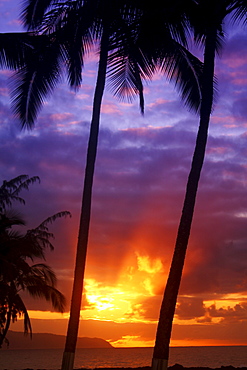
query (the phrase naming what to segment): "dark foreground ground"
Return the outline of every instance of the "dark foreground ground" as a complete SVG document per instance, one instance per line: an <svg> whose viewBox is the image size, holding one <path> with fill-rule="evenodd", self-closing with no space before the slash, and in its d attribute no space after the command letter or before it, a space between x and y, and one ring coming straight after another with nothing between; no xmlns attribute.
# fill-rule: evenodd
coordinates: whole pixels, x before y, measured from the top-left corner
<svg viewBox="0 0 247 370"><path fill-rule="evenodd" d="M176 364L167 368L170 370L238 370L247 370L247 367L242 367L224 366L214 368L204 367L185 367L179 364ZM151 367L147 367L126 368L117 367L115 368L108 368L92 369L95 370L151 370ZM87 369L79 369L82 370L89 370Z"/></svg>
<svg viewBox="0 0 247 370"><path fill-rule="evenodd" d="M184 367L181 365L178 364L168 367L168 370L247 370L247 367L239 367L227 366L223 366L215 368L203 367ZM125 368L117 367L115 368L102 368L92 369L95 370L151 370L151 367L145 367L129 368ZM79 370L90 370L88 369L82 368ZM24 369L27 370L33 370L31 369Z"/></svg>
<svg viewBox="0 0 247 370"><path fill-rule="evenodd" d="M247 370L247 367L242 367L224 366L214 368L204 367L183 367L182 365L176 364L167 368L170 370ZM120 367L112 368L102 368L90 369L82 368L79 370L151 370L151 367L150 367L146 367L125 368ZM22 370L32 370L34 369L27 368L25 369ZM39 369L42 370L46 370L44 369Z"/></svg>

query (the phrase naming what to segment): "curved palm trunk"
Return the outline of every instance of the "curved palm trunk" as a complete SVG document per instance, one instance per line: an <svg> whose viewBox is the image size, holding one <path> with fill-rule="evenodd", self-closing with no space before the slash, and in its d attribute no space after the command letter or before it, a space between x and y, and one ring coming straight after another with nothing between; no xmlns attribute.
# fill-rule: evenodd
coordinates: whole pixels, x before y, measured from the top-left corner
<svg viewBox="0 0 247 370"><path fill-rule="evenodd" d="M214 69L216 38L216 30L211 30L208 34L206 39L204 55L204 66L202 86L202 97L200 113L200 123L190 173L188 178L185 198L181 217L171 266L165 290L161 307L152 362L152 370L166 370L168 365L170 336L171 338L172 325L181 278L192 222L195 204L200 175L203 164L205 154L210 116L212 107L213 92Z"/></svg>
<svg viewBox="0 0 247 370"><path fill-rule="evenodd" d="M8 332L11 321L12 304L12 303L10 300L8 306L7 318L6 321L5 326L1 334L0 335L0 348L1 348L4 341L6 337L7 332Z"/></svg>
<svg viewBox="0 0 247 370"><path fill-rule="evenodd" d="M101 104L105 85L107 63L108 51L108 33L105 29L102 36L100 56L96 86L94 95L93 110L88 147L84 183L79 231L77 247L77 251L72 296L70 313L65 348L63 356L62 370L72 370L73 368L79 324L83 285L88 239L91 210L92 191L94 170L96 158L99 128Z"/></svg>

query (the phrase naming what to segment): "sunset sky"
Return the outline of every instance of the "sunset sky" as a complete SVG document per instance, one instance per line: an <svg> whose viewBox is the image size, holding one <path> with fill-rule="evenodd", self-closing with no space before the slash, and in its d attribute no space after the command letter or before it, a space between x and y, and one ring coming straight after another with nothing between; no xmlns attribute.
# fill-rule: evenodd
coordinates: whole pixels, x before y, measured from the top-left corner
<svg viewBox="0 0 247 370"><path fill-rule="evenodd" d="M198 127L198 117L185 108L173 86L160 74L153 81L145 85L145 115L139 114L138 99L130 103L117 100L106 90L102 108L98 154L94 184L92 214L85 281L85 286L79 336L100 337L109 341L113 346L153 346L161 300L169 269ZM247 345L247 52L246 29L229 29L221 58L217 60L218 96L211 121L206 158L201 178L189 245L173 328L171 345ZM26 298L34 332L66 334L78 229L80 204L97 63L97 55L90 55L85 65L83 83L78 93L70 92L65 79L47 100L32 131L20 131L19 121L11 113L8 84L9 71L0 71L0 183L22 174L38 175L42 181L31 186L29 192L22 192L27 206L16 205L28 221L28 228L35 227L47 217L59 211L67 210L72 213L72 219L58 220L51 228L55 235L55 250L47 253L47 263L54 268L58 278L58 286L68 299L67 313L62 314L50 312L51 306L43 301ZM0 0L0 32L18 31L22 29L18 18L20 1ZM10 329L22 331L23 322L19 319Z"/></svg>

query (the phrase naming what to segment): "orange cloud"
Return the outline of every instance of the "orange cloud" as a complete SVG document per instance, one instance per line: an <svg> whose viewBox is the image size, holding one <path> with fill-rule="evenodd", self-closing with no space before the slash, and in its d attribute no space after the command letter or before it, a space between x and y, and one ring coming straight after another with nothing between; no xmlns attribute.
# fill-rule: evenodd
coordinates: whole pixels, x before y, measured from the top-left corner
<svg viewBox="0 0 247 370"><path fill-rule="evenodd" d="M154 108L161 105L165 105L171 101L169 100L167 100L162 98L158 98L157 100L156 98L156 101L147 105L149 109L150 108Z"/></svg>
<svg viewBox="0 0 247 370"><path fill-rule="evenodd" d="M83 93L78 93L77 95L76 93L76 98L80 100L84 100L89 98L90 96L90 95Z"/></svg>
<svg viewBox="0 0 247 370"><path fill-rule="evenodd" d="M234 79L233 78L232 83L239 86L246 86L247 84L247 78L240 78L236 79Z"/></svg>
<svg viewBox="0 0 247 370"><path fill-rule="evenodd" d="M105 114L113 114L122 115L122 111L120 110L116 104L112 103L107 103L109 104L102 104L101 112Z"/></svg>
<svg viewBox="0 0 247 370"><path fill-rule="evenodd" d="M9 95L9 91L8 88L4 87L6 88L1 87L3 88L0 88L0 95L6 97L10 96Z"/></svg>
<svg viewBox="0 0 247 370"><path fill-rule="evenodd" d="M228 153L232 152L232 150L228 147L210 147L209 149L208 147L207 154L212 155L219 155L221 156Z"/></svg>
<svg viewBox="0 0 247 370"><path fill-rule="evenodd" d="M233 68L238 68L244 66L246 63L246 59L245 55L241 56L236 56L235 54L232 58L228 57L228 58L223 60L222 62L229 67L235 69Z"/></svg>
<svg viewBox="0 0 247 370"><path fill-rule="evenodd" d="M230 124L236 124L237 122L235 117L233 116L221 116L223 117L217 116L212 116L211 121L212 123L217 124L223 124L221 123L229 125Z"/></svg>
<svg viewBox="0 0 247 370"><path fill-rule="evenodd" d="M152 260L149 256L142 256L137 253L137 260L138 270L141 271L147 272L149 274L153 274L159 272L163 272L163 266L162 261L158 258Z"/></svg>
<svg viewBox="0 0 247 370"><path fill-rule="evenodd" d="M63 121L69 119L71 119L73 116L73 114L66 112L68 113L61 113L51 114L50 118L51 116L51 120L52 119L55 121Z"/></svg>

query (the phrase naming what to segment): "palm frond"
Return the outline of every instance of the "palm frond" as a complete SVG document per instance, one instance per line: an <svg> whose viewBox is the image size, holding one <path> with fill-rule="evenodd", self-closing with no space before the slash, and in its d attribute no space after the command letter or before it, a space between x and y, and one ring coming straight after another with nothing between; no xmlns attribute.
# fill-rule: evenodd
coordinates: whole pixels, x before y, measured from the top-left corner
<svg viewBox="0 0 247 370"><path fill-rule="evenodd" d="M13 193L14 195L18 195L22 189L29 190L29 185L36 183L34 182L39 182L40 184L40 178L37 176L32 176L30 179L28 175L21 175L16 179L21 178L21 182L20 180L16 189L15 189ZM17 182L16 180L15 183Z"/></svg>
<svg viewBox="0 0 247 370"><path fill-rule="evenodd" d="M164 71L168 78L170 80L174 82L186 106L198 113L200 108L201 98L201 87L203 68L203 63L186 49L184 47L173 41L170 45L170 51L167 47L162 58L160 58L160 62L161 70Z"/></svg>
<svg viewBox="0 0 247 370"><path fill-rule="evenodd" d="M27 61L32 53L33 47L34 38L34 34L30 32L31 33L0 33L0 67L9 69L16 70L20 68L25 66Z"/></svg>
<svg viewBox="0 0 247 370"><path fill-rule="evenodd" d="M46 225L49 224L53 223L55 221L59 218L66 217L72 217L70 212L68 211L61 211L49 217L42 222L36 229L45 230L46 230Z"/></svg>
<svg viewBox="0 0 247 370"><path fill-rule="evenodd" d="M144 112L143 80L151 80L156 70L156 66L152 58L151 58L135 45L133 39L133 43L129 43L127 47L123 44L118 45L118 42L114 41L113 46L118 46L117 50L115 50L109 55L108 62L108 70L107 75L109 82L108 84L110 89L118 98L122 99L126 98L131 101L137 95L139 95L140 108L142 113Z"/></svg>
<svg viewBox="0 0 247 370"><path fill-rule="evenodd" d="M14 190L15 190L23 183L30 179L28 175L20 175L8 181L4 180L3 183L3 184L0 189L2 189L2 187L7 188ZM40 179L36 176L32 177L32 178L34 182Z"/></svg>
<svg viewBox="0 0 247 370"><path fill-rule="evenodd" d="M191 6L188 13L190 21L191 27L194 33L194 40L197 46L205 46L206 39L208 34L216 31L217 36L216 41L216 51L219 55L223 47L224 41L224 20L229 10L229 5L235 1L223 1L219 2L213 1L196 1L192 2L193 6Z"/></svg>
<svg viewBox="0 0 247 370"><path fill-rule="evenodd" d="M79 88L82 80L82 70L84 63L84 57L85 53L89 51L90 45L92 45L92 39L89 31L84 33L84 29L82 27L78 27L78 24L72 23L74 24L66 24L66 25L62 32L65 36L63 45L66 56L66 60L67 70L69 85L76 90Z"/></svg>
<svg viewBox="0 0 247 370"><path fill-rule="evenodd" d="M34 275L42 278L46 284L56 287L57 279L55 273L52 269L51 267L46 264L42 263L40 263L31 266L32 274L34 274Z"/></svg>
<svg viewBox="0 0 247 370"><path fill-rule="evenodd" d="M31 266L22 274L17 282L17 287L20 287L23 291L26 290L32 297L37 298L43 298L52 303L54 309L60 312L64 312L64 308L66 303L66 300L63 294L58 291L55 287L57 282L56 276L53 270L49 266L45 264L40 263Z"/></svg>
<svg viewBox="0 0 247 370"><path fill-rule="evenodd" d="M23 319L24 325L24 334L30 334L30 337L32 337L32 328L31 323L28 312L24 303L22 299L18 293L15 297L15 309L16 309L19 316L24 316L24 321Z"/></svg>
<svg viewBox="0 0 247 370"><path fill-rule="evenodd" d="M64 295L58 290L57 289L52 287L50 290L50 295L52 304L55 310L62 313L65 311L66 299Z"/></svg>
<svg viewBox="0 0 247 370"><path fill-rule="evenodd" d="M80 86L82 78L82 70L84 63L84 55L90 51L94 42L95 20L95 12L94 1L68 1L61 4L60 2L58 8L54 8L43 17L43 26L44 32L53 32L60 41L62 43L66 57L66 63L69 83L72 88L76 89Z"/></svg>
<svg viewBox="0 0 247 370"><path fill-rule="evenodd" d="M14 178L9 181L4 180L2 185L0 188L0 211L6 209L6 206L11 206L13 201L17 201L23 204L25 204L25 203L24 199L18 196L21 190L24 189L28 190L30 184L32 184L37 181L41 182L38 176L34 176L30 178L29 177L28 175L21 175L15 178Z"/></svg>
<svg viewBox="0 0 247 370"><path fill-rule="evenodd" d="M140 76L140 72L136 63L132 62L128 57L116 59L113 55L109 63L109 69L108 74L109 82L108 84L110 89L118 98L123 99L127 98L130 102L137 94L140 94L140 101L141 111L143 111L143 86L142 81Z"/></svg>
<svg viewBox="0 0 247 370"><path fill-rule="evenodd" d="M2 215L1 215L0 219L1 227L0 225L1 230L10 228L13 226L22 226L26 225L26 222L23 217L20 213L13 210L8 210ZM20 234L19 233L15 231L15 232L11 234L11 238L13 238L15 234L17 238Z"/></svg>
<svg viewBox="0 0 247 370"><path fill-rule="evenodd" d="M7 236L4 241L4 238L3 233L1 236L4 242L5 250L8 250L8 255L9 260L16 264L21 269L23 268L22 264L21 259L29 259L33 261L36 258L45 259L44 251L47 246L47 244L44 245L37 236L32 234L30 236L28 232L24 235L19 232L21 231L9 230Z"/></svg>
<svg viewBox="0 0 247 370"><path fill-rule="evenodd" d="M54 237L53 233L49 232L47 225L52 223L58 219L58 218L67 217L71 217L71 213L68 211L64 211L56 213L52 216L49 217L43 221L40 225L33 229L28 230L25 236L25 240L30 244L36 245L37 254L38 253L40 253L40 257L44 259L44 250L45 248L49 248L50 250L54 250L54 246L52 244L49 239L54 238Z"/></svg>
<svg viewBox="0 0 247 370"><path fill-rule="evenodd" d="M24 23L24 25L30 29L33 29L39 26L42 22L44 15L49 8L53 6L57 6L59 4L68 3L68 1L50 0L25 0L23 3L23 9L21 15L21 17Z"/></svg>
<svg viewBox="0 0 247 370"><path fill-rule="evenodd" d="M62 293L58 291L55 287L50 286L43 284L45 285L32 285L27 287L27 290L29 294L33 297L43 298L47 301L52 303L53 308L57 311L63 313L65 308L66 300L66 299Z"/></svg>
<svg viewBox="0 0 247 370"><path fill-rule="evenodd" d="M246 0L234 0L236 1L231 1L230 4L231 6L229 10L229 13L231 13L231 17L233 21L234 22L243 21L246 25L247 19L247 4Z"/></svg>
<svg viewBox="0 0 247 370"><path fill-rule="evenodd" d="M47 248L51 249L49 250L54 250L54 246L52 244L49 239L54 238L54 234L45 231L33 229L27 231L25 236L24 237L24 241L25 241L27 245L32 246L31 255L30 253L29 257L32 261L35 257L37 257L45 260L45 256L44 251Z"/></svg>
<svg viewBox="0 0 247 370"><path fill-rule="evenodd" d="M14 112L20 119L22 128L26 127L31 129L44 100L54 89L57 84L61 79L62 73L63 50L61 45L54 37L42 35L44 36L36 36L36 43L30 58L26 61L26 65L18 70L14 75L11 81L12 85L11 97L13 110Z"/></svg>

